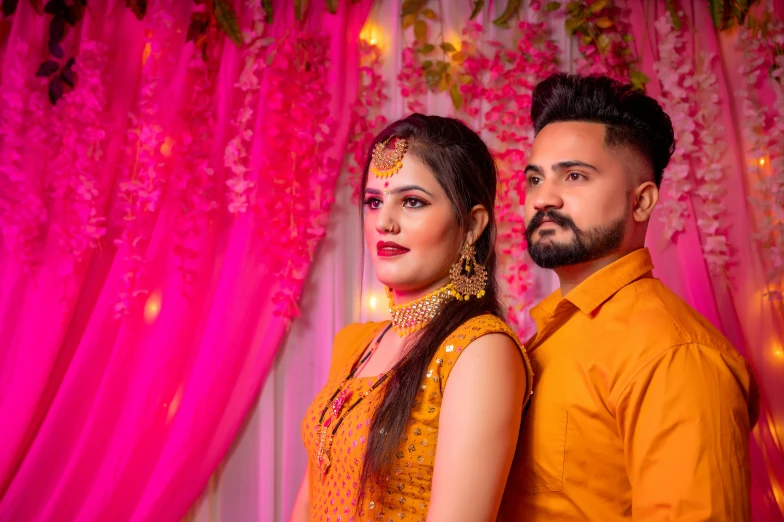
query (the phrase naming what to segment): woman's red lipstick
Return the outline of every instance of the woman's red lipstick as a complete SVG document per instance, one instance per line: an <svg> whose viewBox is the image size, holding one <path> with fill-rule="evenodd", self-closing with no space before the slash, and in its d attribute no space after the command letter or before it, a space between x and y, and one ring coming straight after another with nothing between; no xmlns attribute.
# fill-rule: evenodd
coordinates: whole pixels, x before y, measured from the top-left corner
<svg viewBox="0 0 784 522"><path fill-rule="evenodd" d="M377 244L377 253L379 257L392 257L401 255L409 252L409 249L405 248L398 244L393 242L383 241L379 241Z"/></svg>

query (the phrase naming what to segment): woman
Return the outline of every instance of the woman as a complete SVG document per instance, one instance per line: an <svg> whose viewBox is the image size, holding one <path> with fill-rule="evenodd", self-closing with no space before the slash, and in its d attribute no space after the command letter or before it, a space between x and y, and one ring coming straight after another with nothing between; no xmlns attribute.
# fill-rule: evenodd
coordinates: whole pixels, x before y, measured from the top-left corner
<svg viewBox="0 0 784 522"><path fill-rule="evenodd" d="M518 339L501 318L496 273L494 206L497 179L494 160L480 137L457 120L416 114L387 126L376 138L362 176L364 235L379 281L387 286L392 322L349 325L336 336L328 383L312 403L303 422L302 433L310 461L292 513L292 521L353 521L474 522L495 520L515 449L522 412L532 385L530 366Z"/></svg>

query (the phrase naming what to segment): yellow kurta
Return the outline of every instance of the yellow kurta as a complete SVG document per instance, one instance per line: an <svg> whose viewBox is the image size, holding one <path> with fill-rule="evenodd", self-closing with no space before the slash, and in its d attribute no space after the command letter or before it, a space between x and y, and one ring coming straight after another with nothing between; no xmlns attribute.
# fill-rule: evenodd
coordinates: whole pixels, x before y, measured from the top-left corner
<svg viewBox="0 0 784 522"><path fill-rule="evenodd" d="M529 364L521 343L505 323L497 317L485 315L467 321L448 337L433 357L410 415L408 427L396 454L396 462L384 487L369 489L362 506L358 506L360 473L368 436L368 429L374 409L378 407L385 384L381 385L348 414L336 432L330 455L331 464L323 478L316 464L318 445L316 434L319 417L331 397L373 339L387 323L354 324L345 328L336 336L332 362L327 384L312 403L302 424L302 436L309 458L310 520L334 522L397 521L424 522L428 510L438 434L439 415L443 394L452 368L462 352L474 340L489 333L504 333L513 338L520 348L528 371L528 398L532 381ZM377 377L353 379L348 384L353 392L345 407L350 406L376 381Z"/></svg>
<svg viewBox="0 0 784 522"><path fill-rule="evenodd" d="M758 393L748 365L718 330L652 275L653 265L647 249L640 249L595 273L563 298L558 290L531 311L539 332L527 345L535 373L534 392L523 426L499 519L505 522L574 521L750 521L750 496L749 433L758 413Z"/></svg>

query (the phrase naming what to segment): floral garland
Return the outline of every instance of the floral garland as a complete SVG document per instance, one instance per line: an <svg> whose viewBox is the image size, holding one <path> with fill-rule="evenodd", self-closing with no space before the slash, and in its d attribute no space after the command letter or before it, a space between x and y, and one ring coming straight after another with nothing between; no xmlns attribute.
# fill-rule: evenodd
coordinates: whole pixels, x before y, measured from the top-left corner
<svg viewBox="0 0 784 522"><path fill-rule="evenodd" d="M244 93L243 104L232 124L238 129L237 135L226 145L223 162L230 172L226 182L228 189L228 211L234 215L247 212L250 204L250 197L256 184L245 175L249 173L247 144L253 140L253 129L247 127L253 120L253 107L257 104L260 87L259 73L266 67L265 58L265 51L271 39L262 37L265 29L265 11L259 3L252 0L246 0L246 7L252 11L251 28L242 31L243 42L246 46L244 65L237 87Z"/></svg>
<svg viewBox="0 0 784 522"><path fill-rule="evenodd" d="M470 21L463 33L465 37L461 45L461 52L467 54L459 73L466 77L460 90L465 101L465 112L472 117L479 117L480 107L484 104L484 121L480 130L493 137L493 153L499 165L499 185L496 218L498 225L498 242L506 288L505 297L510 304L508 312L510 322L518 329L523 329L526 319L521 299L530 286L530 271L524 253L527 247L524 235L525 226L520 208L525 200L525 179L526 151L530 148L533 138L533 126L530 116L533 89L537 83L556 71L558 47L550 37L544 22L533 23L523 21L518 24L517 46L513 49L496 42L488 42L493 50L491 56L482 53L475 43L481 40L482 25Z"/></svg>
<svg viewBox="0 0 784 522"><path fill-rule="evenodd" d="M47 212L35 180L22 166L22 154L27 143L47 143L48 110L39 89L31 89L27 86L25 65L28 55L28 45L18 40L9 45L15 59L8 69L0 96L0 133L3 160L0 164L0 223L5 248L21 262L25 269L30 269L33 261L33 246L47 217Z"/></svg>
<svg viewBox="0 0 784 522"><path fill-rule="evenodd" d="M691 175L692 160L697 151L697 135L692 102L695 89L693 81L694 69L684 50L684 35L673 27L669 13L665 13L655 23L656 30L660 37L658 47L659 57L654 66L664 94L661 102L672 121L677 147L665 174L665 182L668 186L668 197L663 201L659 216L664 224L664 236L672 242L677 234L684 231L686 219L689 215L689 196L694 187Z"/></svg>
<svg viewBox="0 0 784 522"><path fill-rule="evenodd" d="M86 40L80 43L79 59L74 67L79 76L79 87L66 93L54 110L54 134L61 139L59 149L50 167L51 177L50 185L58 217L54 227L64 257L58 268L60 274L68 283L73 278L77 267L83 263L87 254L95 248L106 232L105 218L99 206L99 182L104 149L105 128L104 113L106 102L102 73L107 68L107 46L99 42ZM63 288L62 301L67 304L67 283Z"/></svg>
<svg viewBox="0 0 784 522"><path fill-rule="evenodd" d="M126 268L123 278L124 285L114 306L115 315L120 318L129 312L133 299L149 292L138 285L149 239L148 235L153 215L157 212L165 181L164 171L165 159L160 151L167 139L160 123L160 108L156 97L165 65L171 65L171 56L167 51L166 38L174 20L169 13L172 0L165 0L155 4L150 27L145 30L146 40L142 58L141 91L136 110L130 115L131 123L125 150L126 164L123 175L124 179L119 186L119 197L123 210L125 225L121 235L114 243L124 251L123 261Z"/></svg>
<svg viewBox="0 0 784 522"><path fill-rule="evenodd" d="M637 67L638 59L634 53L633 38L631 34L631 26L627 18L628 10L610 0L570 1L566 6L567 17L565 21L565 28L568 34L577 38L578 48L583 58L578 58L575 63L577 71L582 74L596 74L605 75L625 83L630 82L640 89L651 80ZM554 1L546 3L545 10L549 12L558 10L562 7L560 2Z"/></svg>
<svg viewBox="0 0 784 522"><path fill-rule="evenodd" d="M264 187L265 197L257 207L258 219L268 258L267 263L271 270L271 281L275 281L275 293L272 299L276 306L276 313L290 320L298 314L297 301L316 247L324 234L329 211L334 200L334 191L341 163L329 155L337 125L329 110L331 96L327 83L330 61L329 57L330 45L329 37L302 30L291 33L280 40L267 58L269 65L265 72L268 108L260 138L265 147L259 171L259 185Z"/></svg>
<svg viewBox="0 0 784 522"><path fill-rule="evenodd" d="M765 295L772 301L781 303L784 299L784 89L783 83L784 59L784 23L780 18L771 19L766 31L759 33L756 29L740 28L737 45L744 58L740 73L747 83L740 93L742 104L743 135L751 165L750 169L758 178L755 188L756 194L750 198L758 211L759 220L754 238L759 242L763 258L766 262L768 287ZM756 88L770 70L767 84L775 94L775 101L766 108L759 107L756 98Z"/></svg>
<svg viewBox="0 0 784 522"><path fill-rule="evenodd" d="M184 115L185 128L180 137L180 161L171 181L179 194L181 211L177 219L174 234L175 238L174 253L177 258L177 269L180 274L181 289L182 295L189 296L195 273L189 266L190 261L198 256L198 251L189 243L197 237L213 211L219 208L216 198L217 187L211 160L215 118L215 111L213 103L222 40L215 31L205 31L205 35L194 40L194 52L188 60L187 68L191 86L190 96ZM207 14L203 11L196 11L191 16L198 18Z"/></svg>
<svg viewBox="0 0 784 522"><path fill-rule="evenodd" d="M724 126L720 122L722 109L718 92L718 81L713 69L714 54L702 52L699 58L699 73L693 78L696 91L696 104L698 108L694 118L699 130L699 146L695 154L697 165L695 173L700 186L693 192L701 199L701 203L697 208L697 225L701 233L703 253L710 271L715 276L724 273L730 258L730 252L726 227L722 223L726 209L722 198L726 192L725 182L725 167L722 161L725 146L723 142L725 134Z"/></svg>
<svg viewBox="0 0 784 522"><path fill-rule="evenodd" d="M382 105L388 98L385 92L385 83L381 72L382 60L380 47L361 38L359 52L360 61L359 76L359 89L356 101L352 107L350 121L350 135L347 147L347 155L350 159L348 168L354 201L358 201L361 182L362 172L370 146L375 136L387 122L386 118L381 112Z"/></svg>
<svg viewBox="0 0 784 522"><path fill-rule="evenodd" d="M427 92L427 86L425 82L424 73L422 62L417 53L417 46L415 42L403 48L402 55L402 63L397 76L398 83L401 95L404 99L406 104L406 109L411 113L421 113L425 111L425 105L422 101Z"/></svg>

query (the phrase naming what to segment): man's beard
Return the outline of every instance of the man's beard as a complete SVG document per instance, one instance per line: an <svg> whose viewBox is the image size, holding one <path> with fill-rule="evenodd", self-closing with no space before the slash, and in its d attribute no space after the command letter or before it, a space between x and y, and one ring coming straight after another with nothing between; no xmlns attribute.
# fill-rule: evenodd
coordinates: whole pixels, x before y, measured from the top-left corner
<svg viewBox="0 0 784 522"><path fill-rule="evenodd" d="M579 229L569 217L560 214L553 210L538 212L529 223L525 232L528 245L528 252L533 261L540 267L550 269L585 263L601 258L613 253L619 249L624 239L627 218L623 216L604 227L595 228L585 232ZM540 238L538 242L533 242L533 234L546 217L564 229L569 228L575 233L571 243L559 243L553 240L548 242L546 238L555 234L555 230L545 230L539 233Z"/></svg>

